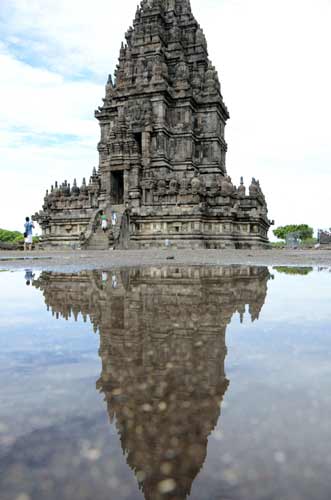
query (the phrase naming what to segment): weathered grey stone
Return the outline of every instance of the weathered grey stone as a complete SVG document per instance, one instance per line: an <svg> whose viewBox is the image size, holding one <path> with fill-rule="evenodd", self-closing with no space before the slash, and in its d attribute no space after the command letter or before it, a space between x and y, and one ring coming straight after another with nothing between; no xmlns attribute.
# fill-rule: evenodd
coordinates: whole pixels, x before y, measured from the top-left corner
<svg viewBox="0 0 331 500"><path fill-rule="evenodd" d="M127 246L139 248L153 246L164 246L166 240L179 247L203 247L212 248L265 246L268 242L267 232L270 226L265 198L258 181L253 178L248 196L242 179L238 190L226 172L226 145L224 132L229 113L223 101L218 74L208 57L207 44L203 32L192 14L189 0L144 0L137 11L133 25L126 34L126 45L122 44L114 81L109 77L103 104L95 113L101 129L101 137L98 145L99 159L98 171L94 169L89 185L79 189L75 180L72 189L66 182L46 195L43 210L34 217L42 225L44 245L90 245L93 234L91 227L98 231L95 220L102 210L109 216L114 208L120 214L126 213ZM117 245L121 239L121 227L117 227L118 237L104 239L109 245Z"/></svg>

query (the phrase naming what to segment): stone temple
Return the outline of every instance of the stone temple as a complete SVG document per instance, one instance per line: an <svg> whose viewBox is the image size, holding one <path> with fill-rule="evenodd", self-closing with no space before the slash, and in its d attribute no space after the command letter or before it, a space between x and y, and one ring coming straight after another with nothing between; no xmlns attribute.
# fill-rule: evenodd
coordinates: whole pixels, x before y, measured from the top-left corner
<svg viewBox="0 0 331 500"><path fill-rule="evenodd" d="M258 181L253 178L247 190L242 177L238 187L234 185L226 170L227 143L224 138L224 131L229 113L223 101L218 73L208 57L207 44L204 33L192 13L189 0L143 0L137 10L133 24L125 35L126 43L122 45L114 79L109 75L103 105L94 113L101 127L101 138L98 145L99 167L94 170L88 184L84 179L80 188L75 180L72 186L66 181L61 184L56 183L46 195L43 208L35 217L42 227L44 245L104 249L111 247L124 248L162 247L168 245L183 248L241 248L260 247L268 244L269 221L266 201ZM114 211L117 215L116 223L104 235L100 226L100 214L105 213L109 219Z"/></svg>

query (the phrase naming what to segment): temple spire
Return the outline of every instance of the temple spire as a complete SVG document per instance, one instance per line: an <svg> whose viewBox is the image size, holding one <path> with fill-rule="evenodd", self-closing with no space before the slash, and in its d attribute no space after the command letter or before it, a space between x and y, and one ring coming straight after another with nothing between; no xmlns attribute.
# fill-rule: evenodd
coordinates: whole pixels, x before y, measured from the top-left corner
<svg viewBox="0 0 331 500"><path fill-rule="evenodd" d="M159 247L172 240L176 246L210 248L261 246L268 245L267 235L270 224L265 198L257 181L253 180L247 195L243 182L237 189L227 176L225 128L229 113L224 103L217 71L209 58L206 37L192 12L190 0L141 0L133 24L125 33L125 42L121 44L119 58L113 77L108 78L102 105L94 112L101 129L100 140L97 146L99 157L98 169L94 168L88 185L79 188L76 181L71 190L80 195L67 199L68 183L57 185L47 208L37 215L48 243L93 247L93 237L90 233L96 210L116 205L127 211L129 222L122 224L123 236L115 243L127 247ZM197 224L187 224L188 217L193 217ZM104 239L105 250L110 246L110 240ZM199 237L196 227L203 228ZM171 218L175 225L168 223Z"/></svg>

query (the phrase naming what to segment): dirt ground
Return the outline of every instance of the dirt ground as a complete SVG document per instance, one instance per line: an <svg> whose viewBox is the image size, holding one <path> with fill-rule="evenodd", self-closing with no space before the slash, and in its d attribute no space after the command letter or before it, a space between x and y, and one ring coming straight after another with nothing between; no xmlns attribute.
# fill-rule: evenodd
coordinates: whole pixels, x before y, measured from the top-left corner
<svg viewBox="0 0 331 500"><path fill-rule="evenodd" d="M281 249L259 250L195 250L154 249L150 250L120 251L48 251L16 252L0 251L0 270L10 270L32 268L37 269L70 272L92 269L107 269L128 267L174 265L257 265L270 266L274 265L291 266L331 266L331 250L322 249L302 250L287 250Z"/></svg>

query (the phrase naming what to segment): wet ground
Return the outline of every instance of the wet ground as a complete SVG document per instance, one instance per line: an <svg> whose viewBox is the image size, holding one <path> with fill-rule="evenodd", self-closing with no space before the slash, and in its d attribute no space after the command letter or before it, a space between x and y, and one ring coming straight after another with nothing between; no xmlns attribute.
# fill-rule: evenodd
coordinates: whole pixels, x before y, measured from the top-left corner
<svg viewBox="0 0 331 500"><path fill-rule="evenodd" d="M331 267L239 266L181 267L170 263L166 266L73 272L38 271L31 269L0 272L0 371L1 375L0 438L0 500L162 500L329 500L331 496L330 471L331 467L331 362Z"/></svg>
<svg viewBox="0 0 331 500"><path fill-rule="evenodd" d="M12 252L0 251L0 269L23 269L27 266L37 269L77 272L81 270L102 269L158 265L166 265L172 261L177 265L200 265L204 266L217 265L254 265L319 266L331 266L331 248L323 247L319 249L267 249L237 250L231 249L221 250L189 249L181 250L170 248L165 249L90 251L71 250L61 251L50 250L27 252Z"/></svg>

